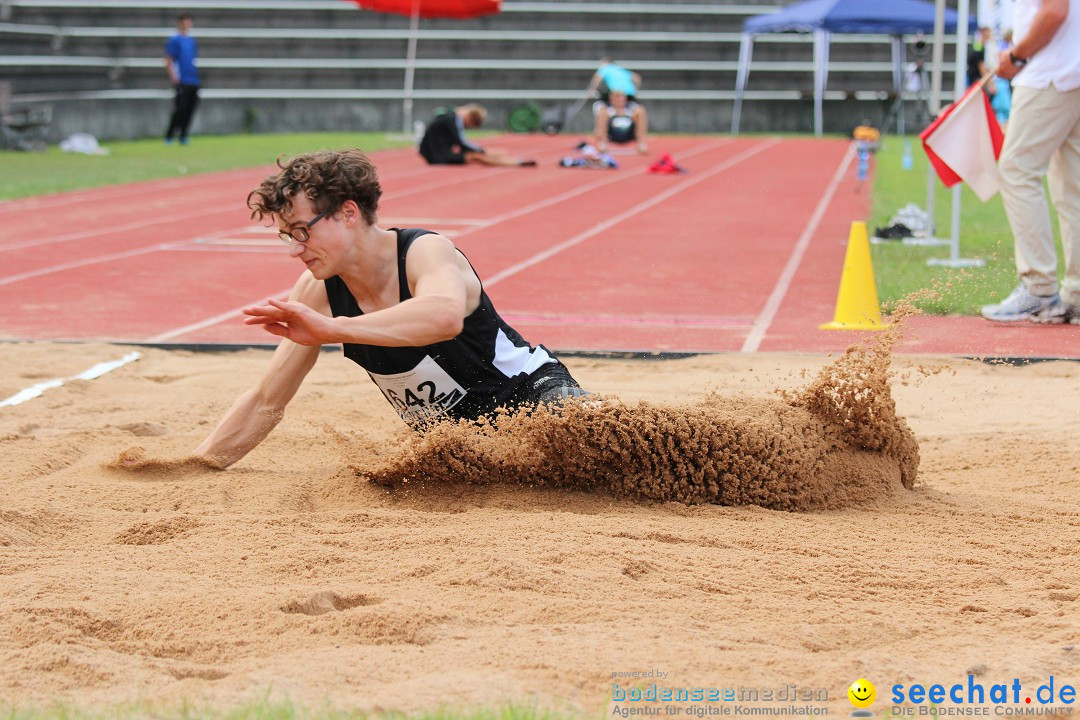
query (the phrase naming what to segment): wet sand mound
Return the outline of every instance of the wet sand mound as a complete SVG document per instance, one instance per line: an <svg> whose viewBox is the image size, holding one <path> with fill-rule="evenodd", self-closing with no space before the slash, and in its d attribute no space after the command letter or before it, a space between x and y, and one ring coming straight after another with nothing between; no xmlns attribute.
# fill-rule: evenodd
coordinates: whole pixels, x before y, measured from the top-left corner
<svg viewBox="0 0 1080 720"><path fill-rule="evenodd" d="M390 488L426 490L463 482L478 484L507 483L608 492L618 496L692 504L753 505L782 510L827 510L890 495L900 487L913 488L918 466L918 446L907 424L897 416L889 385L889 342L872 347L853 347L802 390L774 399L725 397L713 392L697 402L671 405L646 402L628 404L615 399L571 403L557 413L546 410L503 415L480 423L446 423L405 441L372 470L369 456L354 464L357 474Z"/></svg>

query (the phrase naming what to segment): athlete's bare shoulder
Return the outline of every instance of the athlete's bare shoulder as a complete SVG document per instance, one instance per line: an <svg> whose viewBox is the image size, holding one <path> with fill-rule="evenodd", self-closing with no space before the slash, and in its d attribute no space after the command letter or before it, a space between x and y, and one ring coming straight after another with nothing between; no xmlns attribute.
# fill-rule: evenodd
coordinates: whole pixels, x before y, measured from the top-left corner
<svg viewBox="0 0 1080 720"><path fill-rule="evenodd" d="M300 302L323 314L330 316L331 312L329 301L324 281L316 279L309 270L305 270L297 280L288 299Z"/></svg>

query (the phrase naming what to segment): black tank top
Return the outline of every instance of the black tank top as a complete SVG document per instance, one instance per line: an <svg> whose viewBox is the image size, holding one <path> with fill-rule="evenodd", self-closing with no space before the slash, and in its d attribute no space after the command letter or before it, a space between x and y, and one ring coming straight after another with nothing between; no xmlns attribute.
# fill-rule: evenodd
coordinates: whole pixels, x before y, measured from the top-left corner
<svg viewBox="0 0 1080 720"><path fill-rule="evenodd" d="M623 113L617 113L613 107L608 108L610 113L608 129L608 138L611 142L620 143L630 142L636 139L636 127L634 123L632 114L633 110L629 104Z"/></svg>
<svg viewBox="0 0 1080 720"><path fill-rule="evenodd" d="M344 355L363 367L401 417L410 424L421 424L441 415L457 419L475 419L502 405L521 382L533 371L557 360L542 346L533 347L498 315L482 286L480 302L475 311L465 318L463 331L453 339L421 347L387 347L363 344L344 344ZM364 313L339 275L324 280L333 316L357 317ZM401 302L411 298L406 272L406 257L411 244L419 237L432 232L427 230L390 228L397 234L399 294Z"/></svg>

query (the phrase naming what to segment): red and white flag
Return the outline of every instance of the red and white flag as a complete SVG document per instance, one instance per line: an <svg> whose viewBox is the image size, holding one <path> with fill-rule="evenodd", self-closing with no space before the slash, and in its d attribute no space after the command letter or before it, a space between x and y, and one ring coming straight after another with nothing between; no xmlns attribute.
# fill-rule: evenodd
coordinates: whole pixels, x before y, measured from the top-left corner
<svg viewBox="0 0 1080 720"><path fill-rule="evenodd" d="M952 104L930 125L920 135L927 156L946 187L951 187L962 180L967 183L984 203L999 191L997 164L1004 138L988 96L982 90L984 82L975 83L958 101Z"/></svg>

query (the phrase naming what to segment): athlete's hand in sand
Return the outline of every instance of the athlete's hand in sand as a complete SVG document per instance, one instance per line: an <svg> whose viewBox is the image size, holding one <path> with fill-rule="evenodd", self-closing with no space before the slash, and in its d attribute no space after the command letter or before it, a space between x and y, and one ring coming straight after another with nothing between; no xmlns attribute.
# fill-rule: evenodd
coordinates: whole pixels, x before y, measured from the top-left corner
<svg viewBox="0 0 1080 720"><path fill-rule="evenodd" d="M255 306L244 308L243 313L248 316L243 320L247 325L262 325L266 331L277 336L286 338L300 345L313 346L335 342L333 320L300 302L269 299L267 305Z"/></svg>
<svg viewBox="0 0 1080 720"><path fill-rule="evenodd" d="M122 451L113 459L101 464L105 468L139 473L150 472L166 472L180 470L195 470L202 469L223 470L227 466L220 460L212 457L193 455L180 458L160 458L149 456L143 447L133 447Z"/></svg>

